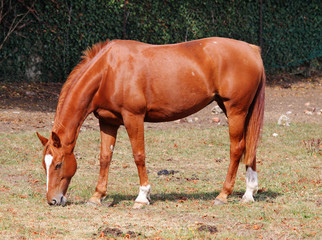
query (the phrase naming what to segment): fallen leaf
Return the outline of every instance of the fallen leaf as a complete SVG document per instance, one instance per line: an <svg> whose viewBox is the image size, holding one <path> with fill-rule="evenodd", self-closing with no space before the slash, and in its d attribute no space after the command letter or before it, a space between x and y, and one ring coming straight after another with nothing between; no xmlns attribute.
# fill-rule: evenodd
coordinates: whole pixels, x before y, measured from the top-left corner
<svg viewBox="0 0 322 240"><path fill-rule="evenodd" d="M253 227L254 230L258 230L262 228L261 227L260 225L256 225L256 223Z"/></svg>

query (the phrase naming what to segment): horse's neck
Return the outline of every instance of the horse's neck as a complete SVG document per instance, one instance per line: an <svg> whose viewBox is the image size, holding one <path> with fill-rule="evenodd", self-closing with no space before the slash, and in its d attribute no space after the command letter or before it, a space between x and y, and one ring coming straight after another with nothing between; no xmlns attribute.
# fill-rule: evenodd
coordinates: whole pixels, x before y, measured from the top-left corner
<svg viewBox="0 0 322 240"><path fill-rule="evenodd" d="M102 78L100 74L93 74L93 71L87 71L87 73L82 76L74 83L73 82L70 88L69 88L64 100L60 102L61 106L57 107L53 130L61 138L62 144L74 147L76 142L77 137L81 126L84 121L89 114L95 110L92 102L93 98L99 87L101 79ZM91 76L92 73L94 77Z"/></svg>

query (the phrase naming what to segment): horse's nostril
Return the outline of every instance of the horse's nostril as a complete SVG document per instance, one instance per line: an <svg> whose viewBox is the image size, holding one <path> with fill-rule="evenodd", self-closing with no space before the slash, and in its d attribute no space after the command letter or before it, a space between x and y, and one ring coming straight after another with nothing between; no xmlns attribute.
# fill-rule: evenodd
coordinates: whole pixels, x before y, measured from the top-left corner
<svg viewBox="0 0 322 240"><path fill-rule="evenodd" d="M52 199L52 201L48 204L52 205L56 205L57 204L57 200L56 199Z"/></svg>

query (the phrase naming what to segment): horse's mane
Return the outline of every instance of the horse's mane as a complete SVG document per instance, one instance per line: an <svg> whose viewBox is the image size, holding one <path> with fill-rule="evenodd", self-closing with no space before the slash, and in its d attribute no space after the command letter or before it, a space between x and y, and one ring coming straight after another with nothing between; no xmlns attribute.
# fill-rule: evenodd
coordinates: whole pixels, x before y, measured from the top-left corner
<svg viewBox="0 0 322 240"><path fill-rule="evenodd" d="M71 86L78 78L76 77L80 72L87 64L89 62L100 52L100 50L104 48L109 42L109 40L106 41L97 43L86 49L83 53L81 62L74 68L68 77L65 83L64 84L59 97L56 113L55 120L60 111L64 101L68 93Z"/></svg>

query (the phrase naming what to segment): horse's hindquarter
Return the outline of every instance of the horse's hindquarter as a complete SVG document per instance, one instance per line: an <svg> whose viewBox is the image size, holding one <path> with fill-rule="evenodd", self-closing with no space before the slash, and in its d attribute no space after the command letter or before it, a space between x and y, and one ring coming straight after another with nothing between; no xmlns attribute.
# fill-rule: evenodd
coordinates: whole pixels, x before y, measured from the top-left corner
<svg viewBox="0 0 322 240"><path fill-rule="evenodd" d="M235 101L239 106L248 108L256 92L261 79L263 70L264 70L259 48L256 46L248 44L248 43L231 39L219 38L213 38L208 40L207 49L208 55L214 60L214 72L215 78L216 92L222 99ZM241 105L241 101L245 103Z"/></svg>

